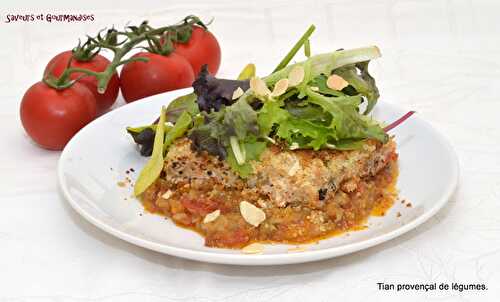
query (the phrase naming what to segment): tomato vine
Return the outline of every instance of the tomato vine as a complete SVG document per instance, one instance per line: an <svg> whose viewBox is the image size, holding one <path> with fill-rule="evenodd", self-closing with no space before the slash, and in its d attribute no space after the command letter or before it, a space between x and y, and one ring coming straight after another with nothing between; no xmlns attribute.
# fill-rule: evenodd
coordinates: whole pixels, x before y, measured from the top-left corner
<svg viewBox="0 0 500 302"><path fill-rule="evenodd" d="M113 52L113 58L110 64L101 72L92 71L82 68L74 67L70 67L71 59L68 63L67 67L62 74L58 77L53 76L50 71L44 75L43 81L52 88L57 89L65 89L71 86L82 77L89 76L94 76L97 80L97 89L98 93L104 93L111 78L119 66L135 61L140 61L147 62L149 59L140 57L130 58L124 58L133 48L143 48L150 52L166 55L170 54L174 49L174 43L187 43L191 36L193 26L199 26L207 30L207 25L196 16L190 14L177 24L155 28L149 25L148 21L144 21L138 26L127 26L123 31L119 31L114 28L106 30L102 30L94 37L88 35L87 40L84 44L79 43L73 50L73 55L72 59L83 61L89 60L103 49L107 49ZM74 73L81 73L82 75L74 80L70 80L70 75ZM146 41L148 46L139 46Z"/></svg>

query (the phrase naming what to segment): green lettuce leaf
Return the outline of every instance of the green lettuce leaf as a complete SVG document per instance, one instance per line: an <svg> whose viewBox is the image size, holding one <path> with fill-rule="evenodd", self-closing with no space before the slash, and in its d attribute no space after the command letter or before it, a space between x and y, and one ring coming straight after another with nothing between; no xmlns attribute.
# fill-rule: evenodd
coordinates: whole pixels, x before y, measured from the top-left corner
<svg viewBox="0 0 500 302"><path fill-rule="evenodd" d="M231 136L235 136L241 141L245 139L248 134L257 135L258 133L257 114L249 104L244 100L239 100L232 105L226 107L223 123L224 122L225 127L225 135Z"/></svg>
<svg viewBox="0 0 500 302"><path fill-rule="evenodd" d="M218 111L213 111L210 113L202 112L204 122L196 122L194 126L187 135L192 142L193 149L199 152L205 151L212 155L217 156L221 159L225 159L227 156L226 147L228 144L226 133L226 127L223 123L225 112L225 107L223 107Z"/></svg>
<svg viewBox="0 0 500 302"><path fill-rule="evenodd" d="M222 159L226 159L232 170L241 177L244 178L253 172L250 161L259 159L260 154L266 149L266 143L256 139L259 134L259 129L257 113L253 109L245 100L241 99L231 106L223 107L218 111L213 111L210 113L203 112L205 119L204 123L197 124L190 130L189 137L192 141L194 149L200 151L205 151ZM238 149L240 164L237 160L230 142L231 136ZM242 161L242 153L244 157Z"/></svg>
<svg viewBox="0 0 500 302"><path fill-rule="evenodd" d="M166 153L168 149L168 148L173 142L176 139L183 136L185 134L192 122L192 119L190 114L186 111L184 111L178 118L174 126L168 132L165 137L163 149L164 153Z"/></svg>
<svg viewBox="0 0 500 302"><path fill-rule="evenodd" d="M228 154L227 149L230 145L229 140L230 137L236 137L240 142L247 141L249 137L256 137L259 133L259 129L257 121L257 114L247 102L241 99L232 105L227 107L223 106L219 111L213 111L209 113L203 112L204 119L204 123L197 123L191 130L188 137L192 140L194 149L200 151L206 151L210 154L225 159Z"/></svg>
<svg viewBox="0 0 500 302"><path fill-rule="evenodd" d="M313 91L309 89L308 94L308 102L318 105L321 107L333 117L329 127L336 132L336 139L363 139L370 138L378 140L384 143L388 141L388 136L378 124L359 114L358 109L361 102L361 96L327 97Z"/></svg>
<svg viewBox="0 0 500 302"><path fill-rule="evenodd" d="M158 127L154 139L154 144L152 154L149 160L141 171L137 180L134 186L134 195L138 196L144 192L160 175L163 168L164 157L163 156L163 150L164 144L163 144L165 128L163 127ZM159 122L160 126L165 124L166 116L166 110L163 106L162 108Z"/></svg>
<svg viewBox="0 0 500 302"><path fill-rule="evenodd" d="M256 75L256 67L253 63L249 63L244 67L240 73L237 78L237 80L248 80Z"/></svg>
<svg viewBox="0 0 500 302"><path fill-rule="evenodd" d="M306 101L296 102L298 101L288 101L285 106L286 111L292 116L299 119L304 119L322 125L329 125L331 120L331 115L324 111L321 107L314 104L311 104Z"/></svg>
<svg viewBox="0 0 500 302"><path fill-rule="evenodd" d="M365 115L371 112L376 104L379 97L379 92L374 79L368 72L368 66L369 62L365 61L354 64L348 65L334 70L333 73L338 75L345 79L359 94L363 95L367 99L368 103L366 108L364 112Z"/></svg>
<svg viewBox="0 0 500 302"><path fill-rule="evenodd" d="M336 96L344 96L345 94L339 91L329 88L326 83L327 81L327 76L323 75L316 76L312 81L310 84L311 87L317 87L318 89L317 93L318 92L325 95Z"/></svg>
<svg viewBox="0 0 500 302"><path fill-rule="evenodd" d="M179 97L175 99L167 106L166 115L166 119L168 122L175 123L181 114L186 111L192 116L194 116L199 113L198 106L196 102L197 97L195 93L191 93L186 95Z"/></svg>
<svg viewBox="0 0 500 302"><path fill-rule="evenodd" d="M265 136L269 135L274 125L279 124L283 122L288 119L290 115L288 111L282 108L284 101L266 101L263 105L258 114L258 122L259 128L261 135Z"/></svg>
<svg viewBox="0 0 500 302"><path fill-rule="evenodd" d="M291 145L296 142L300 148L312 148L315 150L319 150L322 146L328 142L328 139L336 139L335 133L332 129L304 119L290 118L287 121L279 125L276 135L280 138L286 140Z"/></svg>

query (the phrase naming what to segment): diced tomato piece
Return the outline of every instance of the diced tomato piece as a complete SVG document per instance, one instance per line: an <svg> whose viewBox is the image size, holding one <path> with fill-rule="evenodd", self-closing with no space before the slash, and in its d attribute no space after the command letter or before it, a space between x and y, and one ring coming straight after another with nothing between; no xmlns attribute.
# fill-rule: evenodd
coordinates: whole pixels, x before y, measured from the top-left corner
<svg viewBox="0 0 500 302"><path fill-rule="evenodd" d="M189 212L203 216L204 216L209 213L215 211L218 207L218 202L215 200L210 199L206 198L200 198L194 199L187 197L181 199L182 204Z"/></svg>

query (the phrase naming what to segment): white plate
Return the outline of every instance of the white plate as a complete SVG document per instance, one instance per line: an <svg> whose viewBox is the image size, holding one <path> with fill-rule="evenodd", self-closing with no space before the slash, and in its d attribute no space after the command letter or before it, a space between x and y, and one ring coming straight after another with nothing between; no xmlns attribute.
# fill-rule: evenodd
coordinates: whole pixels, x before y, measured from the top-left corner
<svg viewBox="0 0 500 302"><path fill-rule="evenodd" d="M125 131L126 126L136 126L151 123L158 115L161 107L180 95L188 93L191 89L184 89L151 97L119 108L95 120L79 132L67 145L61 155L58 169L60 185L65 196L74 209L85 218L99 228L124 240L143 247L170 255L206 262L246 265L267 265L309 262L359 251L394 238L420 225L437 212L447 201L456 187L458 178L458 162L454 151L446 139L416 114L391 132L395 135L398 146L400 169L398 184L401 197L412 203L412 208L397 202L384 217L371 217L365 230L353 232L321 241L317 244L309 245L306 251L290 253L288 245L267 245L263 254L251 255L243 254L239 251L204 247L203 238L194 232L177 227L170 221L159 216L145 213L139 202L132 195L132 186L121 187L117 184L128 176L134 180L147 159L139 155L130 136ZM406 112L381 101L374 112L376 119L391 122ZM136 169L133 173L125 174L129 168Z"/></svg>

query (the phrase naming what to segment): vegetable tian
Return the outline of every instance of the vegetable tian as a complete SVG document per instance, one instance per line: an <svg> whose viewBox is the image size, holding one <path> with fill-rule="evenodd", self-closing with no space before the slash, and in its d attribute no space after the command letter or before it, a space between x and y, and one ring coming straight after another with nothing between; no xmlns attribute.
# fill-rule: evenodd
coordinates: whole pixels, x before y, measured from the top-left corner
<svg viewBox="0 0 500 302"><path fill-rule="evenodd" d="M204 68L193 84L194 92L175 100L162 110L158 121L152 125L127 129L139 146L141 154L151 158L139 176L134 189L146 210L169 217L178 225L192 229L203 235L207 246L226 248L241 248L256 242L295 243L310 242L359 227L374 210L391 206L395 196L394 184L398 174L396 144L379 122L372 119L369 114L376 105L379 94L375 81L368 71L368 62L381 56L376 46L347 50L341 49L333 52L310 56L308 39L315 27L310 27L272 74L260 78L255 75L255 66L249 63L237 80L219 79L213 76ZM303 45L308 58L302 62L288 64Z"/></svg>

